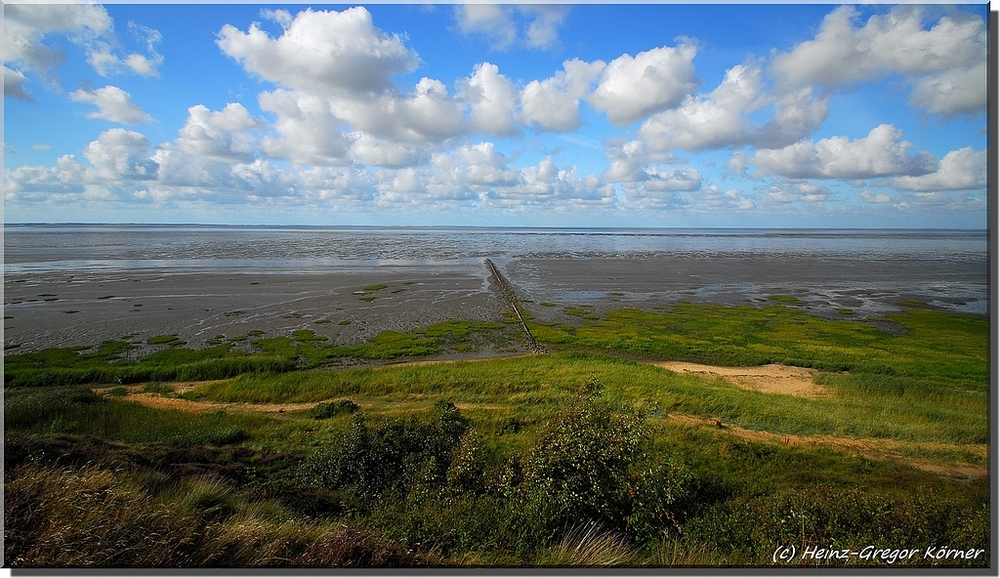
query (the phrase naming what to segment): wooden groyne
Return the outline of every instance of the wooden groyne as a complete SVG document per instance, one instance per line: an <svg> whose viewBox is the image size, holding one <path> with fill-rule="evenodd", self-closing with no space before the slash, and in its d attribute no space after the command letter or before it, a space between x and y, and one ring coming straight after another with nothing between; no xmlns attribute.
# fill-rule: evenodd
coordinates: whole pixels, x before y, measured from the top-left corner
<svg viewBox="0 0 1000 578"><path fill-rule="evenodd" d="M490 259L486 259L486 263L494 278L496 291L501 298L514 312L525 335L527 345L529 350L535 352L546 352L545 348L537 343L526 324L518 305L518 300L515 288L499 271Z"/></svg>

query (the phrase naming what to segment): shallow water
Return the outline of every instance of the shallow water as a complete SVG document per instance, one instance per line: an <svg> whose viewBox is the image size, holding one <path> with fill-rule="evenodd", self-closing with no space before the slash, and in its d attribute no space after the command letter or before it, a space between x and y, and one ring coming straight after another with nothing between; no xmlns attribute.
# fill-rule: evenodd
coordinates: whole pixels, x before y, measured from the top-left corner
<svg viewBox="0 0 1000 578"><path fill-rule="evenodd" d="M4 273L50 270L103 271L141 267L173 270L280 269L305 271L341 267L473 264L478 267L486 257L502 260L551 258L650 259L677 256L711 260L715 255L740 256L768 255L818 259L885 260L911 260L984 264L987 257L987 235L981 231L906 230L633 229L434 228L173 226L169 225L5 225Z"/></svg>

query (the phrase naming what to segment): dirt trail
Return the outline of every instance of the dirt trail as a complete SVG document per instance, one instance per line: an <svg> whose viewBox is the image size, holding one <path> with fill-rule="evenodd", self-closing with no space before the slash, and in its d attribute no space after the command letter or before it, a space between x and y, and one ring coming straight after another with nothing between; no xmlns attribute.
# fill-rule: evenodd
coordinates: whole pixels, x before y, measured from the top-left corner
<svg viewBox="0 0 1000 578"><path fill-rule="evenodd" d="M684 362L658 362L651 364L677 373L691 373L719 377L738 387L765 393L790 395L811 398L826 395L823 387L813 382L813 377L819 373L818 370L774 364L754 367L731 367L713 366Z"/></svg>
<svg viewBox="0 0 1000 578"><path fill-rule="evenodd" d="M780 443L787 446L827 447L852 453L880 461L894 461L936 474L962 478L986 478L989 474L988 465L980 466L968 463L921 460L904 455L904 450L924 452L943 451L970 451L986 459L989 447L985 444L969 444L965 445L934 442L901 442L893 440L870 438L849 438L833 436L805 436L790 434L777 434L764 431L753 430L722 423L715 419L710 419L684 414L668 414L668 419L693 426L708 427L714 428L744 439L774 443Z"/></svg>
<svg viewBox="0 0 1000 578"><path fill-rule="evenodd" d="M308 410L320 403L334 401L341 398L332 398L315 402L257 403L202 401L197 401L174 397L194 388L199 383L173 383L172 393L167 395L143 392L141 385L126 388L128 393L121 399L138 403L151 408L165 410L177 410L198 413L221 411L266 413L282 413L299 410ZM501 410L503 406L494 404L456 403L456 407L461 410ZM111 388L99 388L94 391L100 395L106 395ZM364 409L364 404L358 404Z"/></svg>

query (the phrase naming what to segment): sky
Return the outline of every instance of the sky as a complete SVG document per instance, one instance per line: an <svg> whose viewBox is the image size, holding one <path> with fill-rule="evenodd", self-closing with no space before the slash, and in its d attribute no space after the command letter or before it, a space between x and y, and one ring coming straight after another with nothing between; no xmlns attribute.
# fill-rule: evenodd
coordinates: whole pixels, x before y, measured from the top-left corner
<svg viewBox="0 0 1000 578"><path fill-rule="evenodd" d="M987 228L987 5L680 4L418 4L322 5L262 4L27 4L4 4L4 222L201 223L228 224L624 227L950 228Z"/></svg>

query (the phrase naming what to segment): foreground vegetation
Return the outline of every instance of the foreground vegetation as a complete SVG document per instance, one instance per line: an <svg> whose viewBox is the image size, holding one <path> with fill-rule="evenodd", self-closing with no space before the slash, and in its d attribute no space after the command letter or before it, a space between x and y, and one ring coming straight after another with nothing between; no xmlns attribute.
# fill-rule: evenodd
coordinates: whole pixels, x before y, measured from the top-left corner
<svg viewBox="0 0 1000 578"><path fill-rule="evenodd" d="M989 377L988 322L975 318L916 309L879 321L822 320L784 303L761 308L681 305L660 311L621 310L601 317L567 306L572 323L527 323L549 354L473 361L350 367L360 362L470 351L487 344L501 349L519 334L510 324L445 323L410 333L386 333L366 344L338 348L305 331L278 338L251 337L255 347L236 350L236 338L199 351L164 337L157 351L135 358L135 343L107 343L91 350L55 350L5 357L5 557L7 566L726 566L990 566L990 486L987 471ZM762 393L703 376L668 372L647 362L668 359L727 365L785 364L816 368L823 395L810 398ZM818 554L819 550L857 552L845 557Z"/></svg>

